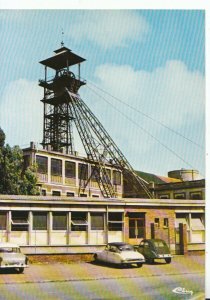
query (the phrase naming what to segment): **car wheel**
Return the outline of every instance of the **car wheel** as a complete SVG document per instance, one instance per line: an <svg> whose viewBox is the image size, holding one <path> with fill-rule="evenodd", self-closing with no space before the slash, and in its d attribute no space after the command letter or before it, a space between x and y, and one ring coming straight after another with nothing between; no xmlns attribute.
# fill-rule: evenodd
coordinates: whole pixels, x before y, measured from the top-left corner
<svg viewBox="0 0 210 300"><path fill-rule="evenodd" d="M171 262L171 258L165 258L165 262L168 264L172 263Z"/></svg>
<svg viewBox="0 0 210 300"><path fill-rule="evenodd" d="M24 268L23 267L19 267L21 268L18 268L18 273L20 274L24 272Z"/></svg>
<svg viewBox="0 0 210 300"><path fill-rule="evenodd" d="M98 261L98 257L97 254L94 254L94 261Z"/></svg>
<svg viewBox="0 0 210 300"><path fill-rule="evenodd" d="M137 263L137 267L141 268L142 267L142 263Z"/></svg>

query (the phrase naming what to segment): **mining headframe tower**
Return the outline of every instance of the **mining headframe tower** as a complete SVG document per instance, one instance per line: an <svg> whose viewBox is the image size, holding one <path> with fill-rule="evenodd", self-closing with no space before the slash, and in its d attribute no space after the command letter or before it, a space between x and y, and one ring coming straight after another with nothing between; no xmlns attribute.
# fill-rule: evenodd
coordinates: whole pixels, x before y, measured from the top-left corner
<svg viewBox="0 0 210 300"><path fill-rule="evenodd" d="M110 164L116 169L121 171L128 184L135 190L145 198L154 198L150 190L149 191L148 183L138 176L128 161L97 118L81 98L78 92L81 86L83 86L87 83L81 79L81 65L86 59L74 53L62 43L60 48L54 51L55 55L39 62L45 67L45 74L44 79L39 81L39 85L44 88L44 96L42 100L44 107L43 130L43 138L42 145L44 149L50 149L53 151L74 155L75 152L73 126L75 126L77 130L87 156L91 161L94 167L91 176L95 178L99 186L104 198L115 198L115 190L106 168L106 164ZM84 189L90 179L89 177L82 189ZM71 69L77 69L77 75ZM86 168L80 171L86 173Z"/></svg>

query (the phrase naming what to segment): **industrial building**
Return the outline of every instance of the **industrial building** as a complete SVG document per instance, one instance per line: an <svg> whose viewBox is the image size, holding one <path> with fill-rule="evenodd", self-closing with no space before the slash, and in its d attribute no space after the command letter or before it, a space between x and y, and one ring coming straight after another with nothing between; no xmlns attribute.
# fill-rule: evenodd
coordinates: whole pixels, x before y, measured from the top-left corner
<svg viewBox="0 0 210 300"><path fill-rule="evenodd" d="M107 242L124 241L137 245L143 238L159 237L165 239L170 246L172 252L184 254L188 251L205 250L205 180L197 177L197 171L191 172L192 178L187 177L187 172L174 171L166 178L135 171L98 120L79 96L78 91L81 86L85 86L85 81L81 79L80 66L85 59L77 55L62 44L60 49L56 50L53 56L40 62L44 67L44 79L40 80L39 84L44 90L43 104L44 108L42 150L31 142L30 147L23 149L24 157L24 168L33 163L37 165L37 174L41 195L31 196L0 195L0 241L14 242L21 245L26 253L34 254L53 253L91 253L104 246ZM86 153L85 158L78 155L74 143L73 126L76 127ZM72 72L76 67L78 74ZM55 73L52 78L52 69Z"/></svg>

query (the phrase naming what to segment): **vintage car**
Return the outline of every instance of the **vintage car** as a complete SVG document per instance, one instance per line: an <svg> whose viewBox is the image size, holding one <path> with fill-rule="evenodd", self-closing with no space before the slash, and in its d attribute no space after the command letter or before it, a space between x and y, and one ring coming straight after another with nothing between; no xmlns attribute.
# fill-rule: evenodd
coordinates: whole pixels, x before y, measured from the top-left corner
<svg viewBox="0 0 210 300"><path fill-rule="evenodd" d="M18 245L10 243L0 243L0 269L4 269L9 268L15 269L18 273L23 273L24 269L24 268L28 267L28 258L22 253L21 252L20 248Z"/></svg>
<svg viewBox="0 0 210 300"><path fill-rule="evenodd" d="M169 248L165 241L161 239L143 239L137 247L138 252L142 254L145 257L146 261L152 264L152 262L153 264L155 259L164 259L167 264L171 263L172 256L170 252Z"/></svg>
<svg viewBox="0 0 210 300"><path fill-rule="evenodd" d="M126 243L120 242L114 242L112 243L108 243L103 251L94 254L94 257L95 261L99 261L118 265L119 266L126 266L135 264L139 267L142 267L142 265L145 261L144 256L134 250L133 246Z"/></svg>

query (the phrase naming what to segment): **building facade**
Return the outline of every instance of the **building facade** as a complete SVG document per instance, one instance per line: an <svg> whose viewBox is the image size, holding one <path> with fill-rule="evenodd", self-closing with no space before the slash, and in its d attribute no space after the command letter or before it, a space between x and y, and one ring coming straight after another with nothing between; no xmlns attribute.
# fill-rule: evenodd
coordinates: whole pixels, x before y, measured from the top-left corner
<svg viewBox="0 0 210 300"><path fill-rule="evenodd" d="M124 241L136 245L144 238L150 238L155 237L165 239L170 246L172 253L181 254L182 245L181 236L185 233L186 241L185 250L205 250L205 204L204 200L192 200L188 201L180 199L130 199L126 198L116 199L112 199L81 197L31 196L20 196L0 195L0 242L12 242L21 245L26 253L32 254L55 253L91 253L103 247L108 242ZM181 233L180 224L184 225L185 231Z"/></svg>
<svg viewBox="0 0 210 300"><path fill-rule="evenodd" d="M156 198L167 199L185 199L194 200L192 199L198 200L205 199L205 182L204 178L199 180L183 181L171 183L160 184L155 186L155 196Z"/></svg>
<svg viewBox="0 0 210 300"><path fill-rule="evenodd" d="M71 155L53 151L41 150L36 149L35 145L31 142L31 147L24 149L23 148L25 167L31 164L37 164L37 173L40 189L40 194L48 196L52 195L52 196L85 197L97 198L103 196L95 173L95 169L96 167L90 159L76 155ZM113 167L113 165L106 163L106 175L110 178L102 178L105 182L109 182L113 185L116 196L116 198L121 198L123 191L123 179L122 172L118 169Z"/></svg>

